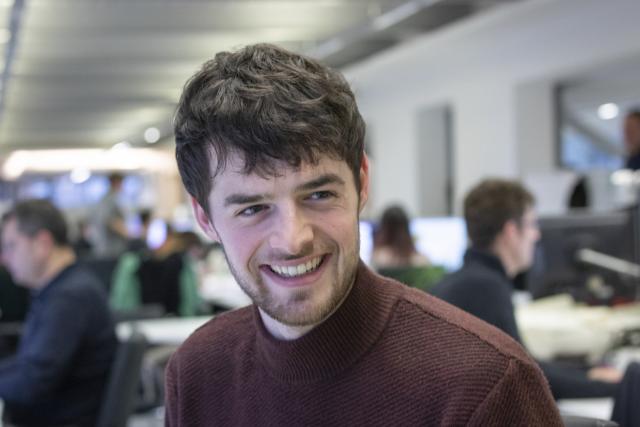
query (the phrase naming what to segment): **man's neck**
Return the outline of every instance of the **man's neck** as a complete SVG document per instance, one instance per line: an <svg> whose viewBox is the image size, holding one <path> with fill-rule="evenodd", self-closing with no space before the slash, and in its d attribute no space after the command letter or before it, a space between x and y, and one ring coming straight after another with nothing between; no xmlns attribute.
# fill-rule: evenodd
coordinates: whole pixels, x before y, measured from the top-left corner
<svg viewBox="0 0 640 427"><path fill-rule="evenodd" d="M297 339L306 334L329 318L339 309L353 289L355 282L355 276L350 286L347 290L341 300L328 315L318 322L313 324L300 326L294 326L285 324L275 319L269 315L259 307L259 312L262 320L265 327L275 338L288 341Z"/></svg>
<svg viewBox="0 0 640 427"><path fill-rule="evenodd" d="M53 278L57 276L60 272L72 264L76 261L76 256L72 249L67 247L62 247L54 250L47 261L46 265L40 278L38 281L37 288L41 289L47 286Z"/></svg>
<svg viewBox="0 0 640 427"><path fill-rule="evenodd" d="M490 252L497 257L500 261L504 269L507 276L512 279L517 275L518 271L518 267L514 261L508 250L503 250L505 249L498 245L494 245Z"/></svg>
<svg viewBox="0 0 640 427"><path fill-rule="evenodd" d="M270 316L259 307L259 312L265 328L276 338L288 341L298 339L316 327L318 324L299 326L295 326L287 325L277 320Z"/></svg>

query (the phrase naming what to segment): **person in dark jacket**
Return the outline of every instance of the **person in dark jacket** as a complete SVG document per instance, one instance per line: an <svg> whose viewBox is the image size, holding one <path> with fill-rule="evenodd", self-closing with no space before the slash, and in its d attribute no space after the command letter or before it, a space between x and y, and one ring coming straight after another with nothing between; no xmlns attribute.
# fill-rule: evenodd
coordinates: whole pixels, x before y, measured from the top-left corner
<svg viewBox="0 0 640 427"><path fill-rule="evenodd" d="M76 262L76 256L67 238L67 228L62 214L49 202L42 200L28 200L19 203L4 216L2 223L2 258L15 282L30 289L32 298L16 355L0 361L0 397L4 402L5 416L11 425L30 426L94 426L102 395L115 353L117 342L105 291L95 277Z"/></svg>
<svg viewBox="0 0 640 427"><path fill-rule="evenodd" d="M434 295L501 329L518 342L522 343L515 317L514 308L511 297L514 289L513 280L517 274L528 269L533 261L535 245L540 236L534 205L534 197L518 182L499 179L489 179L480 183L469 192L464 201L464 214L471 246L465 254L463 267L447 277L431 290ZM597 367L587 372L549 362L539 362L548 380L555 398L612 397L623 374L612 368Z"/></svg>

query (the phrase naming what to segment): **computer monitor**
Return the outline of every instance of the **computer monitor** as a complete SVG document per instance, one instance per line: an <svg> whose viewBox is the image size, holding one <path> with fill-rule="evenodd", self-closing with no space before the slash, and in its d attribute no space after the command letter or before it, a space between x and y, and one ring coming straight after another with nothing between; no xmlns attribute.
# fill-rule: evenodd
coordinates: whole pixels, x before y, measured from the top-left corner
<svg viewBox="0 0 640 427"><path fill-rule="evenodd" d="M570 293L579 301L598 303L610 302L616 297L633 299L635 294L636 280L628 276L582 262L577 259L578 250L589 249L617 258L635 263L638 259L635 219L635 213L631 210L612 212L582 212L541 218L539 222L541 233L541 238L537 246L533 265L526 275L527 287L535 299L559 293Z"/></svg>
<svg viewBox="0 0 640 427"><path fill-rule="evenodd" d="M448 271L456 270L462 266L464 253L467 247L467 235L464 220L458 217L426 217L424 218L416 218L410 221L410 231L414 239L417 250L428 258L433 265L442 266ZM370 264L373 250L373 236L375 223L367 221L360 221L360 255L365 263Z"/></svg>
<svg viewBox="0 0 640 427"><path fill-rule="evenodd" d="M434 217L432 218L419 218L413 219L410 223L410 230L415 239L416 249L430 260L431 264L441 266L450 272L458 269L462 266L464 254L467 247L467 235L465 223L463 219L458 217Z"/></svg>
<svg viewBox="0 0 640 427"><path fill-rule="evenodd" d="M374 227L372 222L368 221L361 220L359 224L360 242L360 257L367 265L371 265L371 260L373 249L373 237Z"/></svg>

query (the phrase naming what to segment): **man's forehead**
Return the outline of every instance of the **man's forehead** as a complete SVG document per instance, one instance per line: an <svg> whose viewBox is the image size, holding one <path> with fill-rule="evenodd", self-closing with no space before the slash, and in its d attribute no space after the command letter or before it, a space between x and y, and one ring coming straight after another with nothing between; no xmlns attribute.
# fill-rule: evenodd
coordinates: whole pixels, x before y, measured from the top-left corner
<svg viewBox="0 0 640 427"><path fill-rule="evenodd" d="M258 165L248 172L245 157L243 154L233 152L227 155L223 164L219 165L213 153L211 155L211 161L210 166L213 179L212 185L215 186L216 181L231 179L232 180L257 179L267 181L273 181L293 174L308 175L319 175L328 172L336 172L341 169L349 170L345 160L336 160L326 155L319 155L314 163L302 161L299 165L291 165L286 160L274 159L267 165Z"/></svg>

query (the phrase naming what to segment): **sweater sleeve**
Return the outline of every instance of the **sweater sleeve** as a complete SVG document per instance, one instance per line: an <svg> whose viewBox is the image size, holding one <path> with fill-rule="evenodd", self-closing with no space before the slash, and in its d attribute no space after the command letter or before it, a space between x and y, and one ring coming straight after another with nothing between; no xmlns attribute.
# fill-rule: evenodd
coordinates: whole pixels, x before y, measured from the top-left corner
<svg viewBox="0 0 640 427"><path fill-rule="evenodd" d="M559 412L550 392L545 379L537 366L523 363L515 359L511 359L502 379L497 383L471 416L468 425L473 426L503 426L526 425L563 426Z"/></svg>

